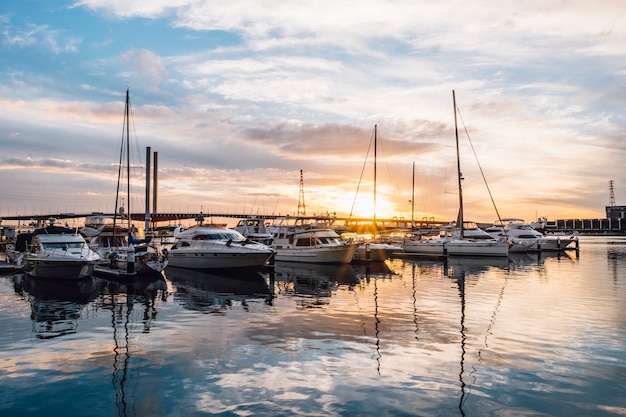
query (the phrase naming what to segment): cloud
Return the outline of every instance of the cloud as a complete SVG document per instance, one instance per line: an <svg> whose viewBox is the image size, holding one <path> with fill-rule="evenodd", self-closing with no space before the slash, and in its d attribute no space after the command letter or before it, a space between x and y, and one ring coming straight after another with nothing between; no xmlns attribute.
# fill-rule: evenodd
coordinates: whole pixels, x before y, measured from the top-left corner
<svg viewBox="0 0 626 417"><path fill-rule="evenodd" d="M624 74L622 59L625 31L620 24L626 8L620 1L609 1L596 8L583 1L543 1L490 3L383 1L311 2L117 1L85 0L72 3L72 17L88 23L83 26L63 26L52 18L63 15L63 9L47 13L18 28L12 14L1 15L3 52L13 53L11 67L2 67L0 114L3 156L18 173L29 163L51 176L58 169L101 172L116 159L125 87L130 87L138 142L159 152L164 202L169 194L190 205L213 201L240 208L249 195L271 196L276 200L266 206L282 205L281 211L297 205L299 170L304 170L308 194L320 209L337 210L340 198L352 199L362 174L372 174L364 159L372 156L371 142L374 124L379 126L379 172L389 171L389 181L379 178L379 197L397 200L398 210L411 196L412 163L416 162L418 198L428 213L455 212L455 158L451 90L456 90L464 128L469 132L477 156L496 199L513 216L523 200L527 213L545 209L555 216L560 204L570 210L602 213L608 179L616 179L618 196L626 174L620 174L625 99L619 93ZM471 149L463 138L463 170L470 212L492 211ZM22 51L37 49L44 68L24 62ZM362 179L362 190L372 188L372 177Z"/></svg>

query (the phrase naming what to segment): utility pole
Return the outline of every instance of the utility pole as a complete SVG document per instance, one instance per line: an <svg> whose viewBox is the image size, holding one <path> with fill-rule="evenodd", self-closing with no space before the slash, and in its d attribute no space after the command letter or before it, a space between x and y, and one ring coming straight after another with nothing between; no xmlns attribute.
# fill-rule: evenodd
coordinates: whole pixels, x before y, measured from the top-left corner
<svg viewBox="0 0 626 417"><path fill-rule="evenodd" d="M304 197L303 175L303 171L301 170L300 170L300 183L299 198L298 205L297 214L305 216L306 214L305 204Z"/></svg>

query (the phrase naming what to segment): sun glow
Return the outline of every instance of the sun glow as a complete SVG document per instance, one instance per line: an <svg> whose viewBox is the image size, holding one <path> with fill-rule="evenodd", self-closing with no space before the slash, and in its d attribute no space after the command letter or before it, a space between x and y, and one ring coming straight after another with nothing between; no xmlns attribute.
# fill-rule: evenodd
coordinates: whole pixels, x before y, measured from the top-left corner
<svg viewBox="0 0 626 417"><path fill-rule="evenodd" d="M383 197L378 196L375 203L372 196L364 196L355 197L351 196L337 196L334 200L335 207L332 211L338 213L345 213L346 216L357 218L365 218L370 219L375 218L392 218L404 215L397 212L395 205Z"/></svg>

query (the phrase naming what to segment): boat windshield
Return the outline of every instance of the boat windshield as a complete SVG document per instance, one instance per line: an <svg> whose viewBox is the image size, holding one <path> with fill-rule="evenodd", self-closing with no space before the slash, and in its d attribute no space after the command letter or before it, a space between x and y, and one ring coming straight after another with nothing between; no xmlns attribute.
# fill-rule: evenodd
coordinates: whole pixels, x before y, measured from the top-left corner
<svg viewBox="0 0 626 417"><path fill-rule="evenodd" d="M318 239L322 245L339 245L342 243L340 239L332 237L319 237Z"/></svg>
<svg viewBox="0 0 626 417"><path fill-rule="evenodd" d="M246 239L240 233L236 232L222 232L220 233L207 233L194 236L192 240L225 240L240 241Z"/></svg>
<svg viewBox="0 0 626 417"><path fill-rule="evenodd" d="M48 249L61 249L76 248L80 248L82 247L82 243L78 242L56 242L54 243L46 243L41 245L43 248Z"/></svg>

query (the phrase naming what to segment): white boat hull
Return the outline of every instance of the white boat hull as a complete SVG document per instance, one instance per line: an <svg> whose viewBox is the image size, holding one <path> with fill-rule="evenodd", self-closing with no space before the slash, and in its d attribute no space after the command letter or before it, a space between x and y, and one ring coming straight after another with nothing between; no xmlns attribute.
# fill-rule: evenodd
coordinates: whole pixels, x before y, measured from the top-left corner
<svg viewBox="0 0 626 417"><path fill-rule="evenodd" d="M431 239L429 240L410 240L406 241L403 245L403 249L405 253L420 255L438 256L442 256L445 254L444 245L445 241L437 239Z"/></svg>
<svg viewBox="0 0 626 417"><path fill-rule="evenodd" d="M357 244L345 244L347 245L335 246L307 247L274 247L276 261L296 262L315 263L350 263L352 260L357 248Z"/></svg>
<svg viewBox="0 0 626 417"><path fill-rule="evenodd" d="M509 245L507 242L493 241L486 241L467 239L454 239L447 242L445 247L448 255L451 256L508 256L509 250Z"/></svg>
<svg viewBox="0 0 626 417"><path fill-rule="evenodd" d="M246 268L264 266L266 262L271 255L271 252L229 252L205 251L173 252L173 251L168 254L169 265L173 267L196 269L219 269Z"/></svg>
<svg viewBox="0 0 626 417"><path fill-rule="evenodd" d="M391 257L393 253L402 251L402 247L397 246L384 243L361 243L355 252L353 259L357 261L365 261L382 262Z"/></svg>

